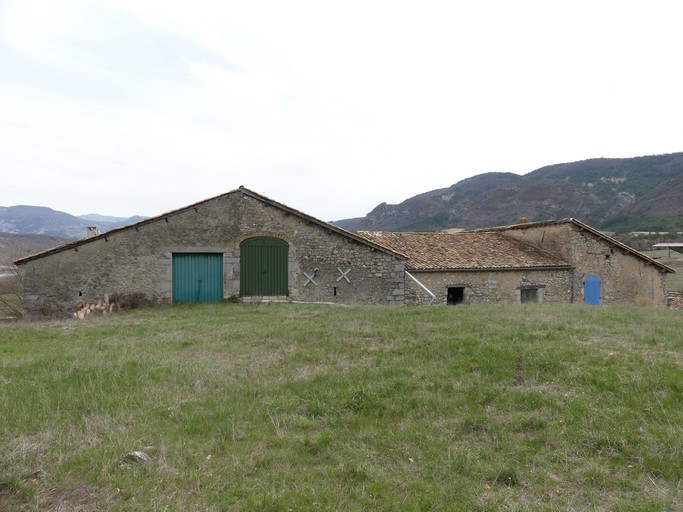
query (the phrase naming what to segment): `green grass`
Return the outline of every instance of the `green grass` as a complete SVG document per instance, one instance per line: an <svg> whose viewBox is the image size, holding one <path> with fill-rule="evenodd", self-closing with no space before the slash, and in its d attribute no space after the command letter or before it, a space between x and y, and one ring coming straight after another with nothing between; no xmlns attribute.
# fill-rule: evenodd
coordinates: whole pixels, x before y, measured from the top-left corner
<svg viewBox="0 0 683 512"><path fill-rule="evenodd" d="M484 306L417 308L355 308L276 304L257 306L218 304L143 309L84 321L3 324L0 334L0 510L206 510L210 511L365 510L558 510L671 511L683 509L683 313L670 310L568 306ZM128 464L123 458L131 451L144 451L151 460Z"/></svg>

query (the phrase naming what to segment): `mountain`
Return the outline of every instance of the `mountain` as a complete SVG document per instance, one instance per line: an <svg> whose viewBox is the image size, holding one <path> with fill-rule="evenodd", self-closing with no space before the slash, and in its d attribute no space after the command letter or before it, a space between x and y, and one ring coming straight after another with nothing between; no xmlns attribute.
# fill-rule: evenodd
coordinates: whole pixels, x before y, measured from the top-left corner
<svg viewBox="0 0 683 512"><path fill-rule="evenodd" d="M422 193L393 206L382 202L364 217L335 221L336 225L349 230L424 231L458 227L468 229L514 224L523 218L533 221L573 217L601 229L616 231L654 231L683 230L683 153L619 159L603 158L547 166L524 175L509 173L486 173L463 180L449 187Z"/></svg>
<svg viewBox="0 0 683 512"><path fill-rule="evenodd" d="M86 227L95 226L101 232L120 226L137 222L145 218L137 216L128 218L109 217L92 214L81 218L45 207L21 205L6 207L0 207L0 232L11 233L35 234L72 239L84 238L86 234Z"/></svg>
<svg viewBox="0 0 683 512"><path fill-rule="evenodd" d="M348 230L423 231L451 228L471 229L512 224L523 218L534 221L573 217L601 229L618 232L635 231L683 231L683 153L629 158L602 158L547 166L524 175L505 172L493 172L482 174L460 181L449 187L421 193L396 205L381 203L364 217L333 221L337 225ZM100 232L146 219L138 216L127 218L91 214L77 217L45 207L20 205L0 208L0 232L38 234L74 239L85 238L87 226L96 226Z"/></svg>

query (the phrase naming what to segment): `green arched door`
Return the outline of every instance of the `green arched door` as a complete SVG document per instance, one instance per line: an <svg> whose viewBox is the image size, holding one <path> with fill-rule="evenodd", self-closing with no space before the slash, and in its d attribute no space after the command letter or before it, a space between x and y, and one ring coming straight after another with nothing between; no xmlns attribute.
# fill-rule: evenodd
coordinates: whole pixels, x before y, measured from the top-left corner
<svg viewBox="0 0 683 512"><path fill-rule="evenodd" d="M258 295L288 295L288 244L283 240L272 237L255 237L243 241L240 246L240 292L241 296Z"/></svg>

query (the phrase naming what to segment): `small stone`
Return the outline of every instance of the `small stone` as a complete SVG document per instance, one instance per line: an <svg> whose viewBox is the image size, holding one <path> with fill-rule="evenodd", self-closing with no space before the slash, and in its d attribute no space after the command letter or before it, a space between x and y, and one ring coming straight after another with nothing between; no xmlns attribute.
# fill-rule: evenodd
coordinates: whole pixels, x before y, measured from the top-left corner
<svg viewBox="0 0 683 512"><path fill-rule="evenodd" d="M119 459L118 464L120 468L124 468L129 467L134 464L147 462L152 459L144 452L140 451L132 451L127 454L123 457Z"/></svg>

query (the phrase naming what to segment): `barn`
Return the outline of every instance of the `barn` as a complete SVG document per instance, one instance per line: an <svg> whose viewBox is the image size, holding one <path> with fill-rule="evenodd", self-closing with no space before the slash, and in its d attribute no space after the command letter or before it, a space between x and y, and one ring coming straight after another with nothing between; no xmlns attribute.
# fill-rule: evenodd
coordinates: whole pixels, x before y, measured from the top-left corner
<svg viewBox="0 0 683 512"><path fill-rule="evenodd" d="M574 218L541 222L525 222L509 226L455 233L365 232L358 233L368 240L406 255L406 275L405 296L407 304L422 304L527 303L531 302L600 304L662 307L667 305L666 275L674 270Z"/></svg>
<svg viewBox="0 0 683 512"><path fill-rule="evenodd" d="M24 291L24 308L27 317L73 314L91 306L132 307L136 305L219 301L235 297L243 301L281 300L359 305L395 305L501 303L573 303L660 306L667 305L666 278L670 268L575 219L528 223L459 233L369 232L353 233L317 219L241 186L236 190L130 225L73 242L18 260Z"/></svg>
<svg viewBox="0 0 683 512"><path fill-rule="evenodd" d="M533 245L520 241L501 232L494 231L453 233L429 232L362 232L358 234L376 243L393 249L406 255L406 304L444 304L449 305L485 303L572 303L572 265L566 261Z"/></svg>
<svg viewBox="0 0 683 512"><path fill-rule="evenodd" d="M574 302L591 304L649 306L661 307L667 305L666 275L675 271L662 263L645 255L609 236L576 219L569 218L549 221L522 223L495 229L515 239L534 245L563 259L571 264L574 269L574 276L572 281Z"/></svg>
<svg viewBox="0 0 683 512"><path fill-rule="evenodd" d="M247 300L273 299L348 304L404 305L404 281L405 259L403 255L247 189L241 188L125 227L57 247L16 261L22 276L25 312L28 317L60 315L76 312L86 304L116 304L122 307L144 304L220 301L234 296Z"/></svg>

